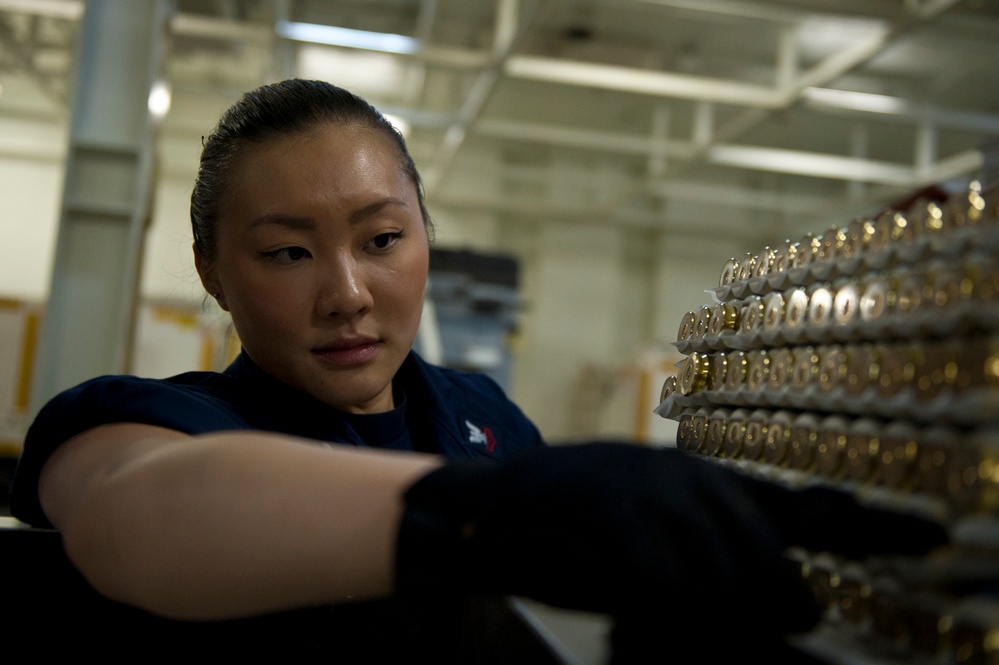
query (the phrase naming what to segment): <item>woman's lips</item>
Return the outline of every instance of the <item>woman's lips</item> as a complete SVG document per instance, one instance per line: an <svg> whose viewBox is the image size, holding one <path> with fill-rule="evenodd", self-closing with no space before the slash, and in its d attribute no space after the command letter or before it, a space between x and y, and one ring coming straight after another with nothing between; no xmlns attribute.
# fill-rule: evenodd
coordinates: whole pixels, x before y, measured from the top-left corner
<svg viewBox="0 0 999 665"><path fill-rule="evenodd" d="M313 349L312 353L316 355L324 361L337 366L347 366L363 364L372 359L379 351L382 345L381 341L376 339L360 339L337 343Z"/></svg>

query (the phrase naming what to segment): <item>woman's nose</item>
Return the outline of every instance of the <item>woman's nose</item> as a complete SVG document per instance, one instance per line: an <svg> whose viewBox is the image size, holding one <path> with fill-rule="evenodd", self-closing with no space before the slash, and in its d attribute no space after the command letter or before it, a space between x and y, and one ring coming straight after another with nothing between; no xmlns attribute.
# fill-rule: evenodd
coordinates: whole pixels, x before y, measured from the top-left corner
<svg viewBox="0 0 999 665"><path fill-rule="evenodd" d="M351 256L342 256L323 267L317 300L317 315L324 318L340 316L349 318L369 310L373 304L372 294L368 287L364 266Z"/></svg>

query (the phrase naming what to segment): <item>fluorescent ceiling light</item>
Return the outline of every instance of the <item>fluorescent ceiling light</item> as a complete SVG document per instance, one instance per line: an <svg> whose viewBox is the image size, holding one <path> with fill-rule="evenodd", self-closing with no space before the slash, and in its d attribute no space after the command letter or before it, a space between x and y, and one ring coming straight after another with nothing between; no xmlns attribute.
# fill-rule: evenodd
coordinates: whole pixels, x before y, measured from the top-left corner
<svg viewBox="0 0 999 665"><path fill-rule="evenodd" d="M913 169L902 165L837 155L751 146L716 145L709 149L709 161L715 164L782 173L855 181L863 181L886 184L910 186L914 179Z"/></svg>
<svg viewBox="0 0 999 665"><path fill-rule="evenodd" d="M364 31L317 24L283 21L275 23L275 30L278 35L291 40L400 54L410 54L416 52L419 45L416 39L401 35Z"/></svg>
<svg viewBox="0 0 999 665"><path fill-rule="evenodd" d="M905 100L895 97L877 94L824 88L809 87L803 90L802 95L806 100L832 107L886 114L902 114L909 110Z"/></svg>
<svg viewBox="0 0 999 665"><path fill-rule="evenodd" d="M149 111L153 118L158 121L163 119L169 111L171 104L171 89L169 83L163 80L158 80L151 87L147 103Z"/></svg>
<svg viewBox="0 0 999 665"><path fill-rule="evenodd" d="M881 39L888 33L888 25L884 20L849 17L837 17L825 15L813 15L802 20L798 26L798 46L802 55L809 59L820 59L858 44L865 43Z"/></svg>
<svg viewBox="0 0 999 665"><path fill-rule="evenodd" d="M406 61L389 53L354 50L347 50L312 44L305 44L297 49L297 70L303 78L325 80L365 97L380 99L392 99L405 89L406 75Z"/></svg>

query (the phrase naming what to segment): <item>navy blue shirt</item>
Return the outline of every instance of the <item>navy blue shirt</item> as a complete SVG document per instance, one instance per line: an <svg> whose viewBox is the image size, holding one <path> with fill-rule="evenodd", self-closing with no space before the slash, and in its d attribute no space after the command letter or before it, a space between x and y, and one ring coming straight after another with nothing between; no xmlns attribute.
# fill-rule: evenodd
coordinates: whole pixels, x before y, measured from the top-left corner
<svg viewBox="0 0 999 665"><path fill-rule="evenodd" d="M383 448L424 450L455 458L499 460L543 444L536 428L489 377L434 367L411 352L393 381L397 407L389 413L362 415L340 412L271 378L244 353L224 373L192 372L161 380L109 375L88 381L53 398L41 411L28 431L11 492L11 512L23 521L41 528L14 535L32 538L16 549L11 567L24 569L16 578L26 591L3 596L19 625L18 634L34 644L39 654L74 657L91 651L107 659L185 659L198 656L233 660L277 658L287 662L326 662L361 663L406 662L419 658L436 663L469 663L468 648L482 648L481 638L468 642L466 634L493 635L495 610L465 605L483 601L446 598L387 599L289 611L229 621L189 622L164 619L99 596L68 561L38 501L38 477L45 462L60 445L75 435L102 424L129 422L157 425L192 434L232 430L273 431L317 440ZM73 640L58 635L69 624L78 632Z"/></svg>
<svg viewBox="0 0 999 665"><path fill-rule="evenodd" d="M455 371L430 365L412 351L398 371L393 384L398 406L388 413L363 415L341 412L270 377L243 352L224 372L189 372L166 379L147 379L130 376L104 376L86 382L57 395L41 410L28 432L12 485L11 513L20 520L39 527L51 526L41 509L37 492L38 477L45 462L66 439L103 424L126 422L155 425L191 434L236 430L256 430L277 432L326 442L439 453L452 458L502 459L544 444L537 429L493 380L483 375Z"/></svg>

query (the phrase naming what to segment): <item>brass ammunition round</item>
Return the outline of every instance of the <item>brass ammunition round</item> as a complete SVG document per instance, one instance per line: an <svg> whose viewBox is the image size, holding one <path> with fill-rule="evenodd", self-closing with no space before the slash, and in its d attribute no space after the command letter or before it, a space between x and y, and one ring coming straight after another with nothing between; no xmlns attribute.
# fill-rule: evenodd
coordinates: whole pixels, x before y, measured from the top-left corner
<svg viewBox="0 0 999 665"><path fill-rule="evenodd" d="M856 218L847 227L841 253L844 258L852 258L864 252L874 232L874 225L872 221L865 218Z"/></svg>
<svg viewBox="0 0 999 665"><path fill-rule="evenodd" d="M849 351L844 385L848 393L854 395L862 394L865 390L876 382L878 374L879 366L875 348L873 345L866 344L864 345L850 347Z"/></svg>
<svg viewBox="0 0 999 665"><path fill-rule="evenodd" d="M971 286L970 281L966 284L962 266L956 263L948 262L939 262L929 266L927 272L929 281L932 286L932 301L935 306L942 309L953 306L970 296Z"/></svg>
<svg viewBox="0 0 999 665"><path fill-rule="evenodd" d="M806 323L809 304L808 292L803 288L798 287L789 291L785 300L785 309L784 324L787 330L796 330L802 327Z"/></svg>
<svg viewBox="0 0 999 665"><path fill-rule="evenodd" d="M739 280L737 278L739 267L739 262L733 257L727 261L724 267L719 280L719 287L725 287L735 282Z"/></svg>
<svg viewBox="0 0 999 665"><path fill-rule="evenodd" d="M682 414L679 418L676 439L678 448L682 450L692 451L696 450L696 443L693 436L693 414Z"/></svg>
<svg viewBox="0 0 999 665"><path fill-rule="evenodd" d="M946 214L944 208L936 202L931 201L926 204L925 210L925 214L922 221L923 225L922 232L925 234L931 234L943 232L946 226L952 226L952 216Z"/></svg>
<svg viewBox="0 0 999 665"><path fill-rule="evenodd" d="M797 250L796 243L786 240L782 245L775 250L771 267L771 273L781 273L793 266L794 256Z"/></svg>
<svg viewBox="0 0 999 665"><path fill-rule="evenodd" d="M815 459L815 450L817 438L817 424L815 418L807 414L797 417L792 421L790 433L788 439L788 454L787 461L790 468L808 472L813 468Z"/></svg>
<svg viewBox="0 0 999 665"><path fill-rule="evenodd" d="M763 459L767 464L774 465L780 465L784 462L788 454L791 433L790 420L774 417L768 424L763 452Z"/></svg>
<svg viewBox="0 0 999 665"><path fill-rule="evenodd" d="M741 282L747 280L754 275L756 257L751 254L747 254L739 264L736 274L737 278L737 281Z"/></svg>
<svg viewBox="0 0 999 665"><path fill-rule="evenodd" d="M727 458L738 458L741 454L747 428L747 416L744 410L736 410L729 419L726 429L721 455Z"/></svg>
<svg viewBox="0 0 999 665"><path fill-rule="evenodd" d="M818 352L817 385L824 392L828 392L843 384L848 360L848 356L843 347L835 345L821 348Z"/></svg>
<svg viewBox="0 0 999 665"><path fill-rule="evenodd" d="M774 257L774 252L770 247L766 247L757 255L753 271L753 276L758 277L764 277L770 273Z"/></svg>
<svg viewBox="0 0 999 665"><path fill-rule="evenodd" d="M893 397L900 393L905 387L912 384L915 373L915 366L906 345L896 344L879 344L875 347L879 363L877 385L880 394L884 397Z"/></svg>
<svg viewBox="0 0 999 665"><path fill-rule="evenodd" d="M724 390L728 371L728 362L726 353L720 352L712 355L710 363L710 370L707 383L709 390Z"/></svg>
<svg viewBox="0 0 999 665"><path fill-rule="evenodd" d="M792 355L791 351L786 348L777 348L768 351L769 361L768 386L769 390L776 392L782 388L788 383L791 369Z"/></svg>
<svg viewBox="0 0 999 665"><path fill-rule="evenodd" d="M889 285L886 279L874 279L867 283L863 291L860 301L860 318L865 321L873 321L879 319L886 314L888 310L889 300Z"/></svg>
<svg viewBox="0 0 999 665"><path fill-rule="evenodd" d="M999 262L992 256L981 252L970 256L965 260L962 267L967 283L966 288L970 288L970 298L979 301L991 302L999 299Z"/></svg>
<svg viewBox="0 0 999 665"><path fill-rule="evenodd" d="M837 478L842 471L844 454L846 442L846 423L839 417L828 417L820 423L817 433L815 447L815 459L816 471L821 475L828 478Z"/></svg>
<svg viewBox="0 0 999 665"><path fill-rule="evenodd" d="M682 317L677 336L677 341L686 341L691 339L694 332L697 313L692 311L689 311Z"/></svg>
<svg viewBox="0 0 999 665"><path fill-rule="evenodd" d="M834 297L832 291L825 286L814 289L809 296L808 322L812 327L822 328L826 327L832 319Z"/></svg>
<svg viewBox="0 0 999 665"><path fill-rule="evenodd" d="M873 232L869 241L869 249L873 251L881 251L889 249L899 236L900 232L896 217L896 212L892 210L885 210L878 215L875 220Z"/></svg>
<svg viewBox="0 0 999 665"><path fill-rule="evenodd" d="M948 390L957 378L957 369L955 361L949 355L947 345L936 342L921 344L914 344L909 346L909 352L914 362L915 371L914 378L917 397L922 400L931 400L941 395L944 391Z"/></svg>
<svg viewBox="0 0 999 665"><path fill-rule="evenodd" d="M918 434L914 426L905 422L894 422L885 427L879 437L879 447L876 474L876 480L888 487L899 490L912 489L917 483L917 466L916 462L919 452Z"/></svg>
<svg viewBox="0 0 999 665"><path fill-rule="evenodd" d="M834 226L824 232L819 238L819 242L816 254L816 260L822 262L829 262L834 260L839 257L846 238L845 230Z"/></svg>
<svg viewBox="0 0 999 665"><path fill-rule="evenodd" d="M764 306L762 299L758 296L750 296L745 300L740 312L740 322L741 330L746 333L754 332L762 327Z"/></svg>
<svg viewBox="0 0 999 665"><path fill-rule="evenodd" d="M695 352L688 355L684 360L681 366L678 381L678 388L681 394L688 395L701 391L705 388L708 374L710 370L710 361L709 356Z"/></svg>
<svg viewBox="0 0 999 665"><path fill-rule="evenodd" d="M717 303L713 309L708 324L708 334L711 336L717 336L728 330L733 331L738 329L738 316L739 312L738 308L733 305L725 303Z"/></svg>
<svg viewBox="0 0 999 665"><path fill-rule="evenodd" d="M746 459L755 461L761 458L765 444L768 428L768 424L766 416L760 413L754 413L747 422L742 452L742 456Z"/></svg>
<svg viewBox="0 0 999 665"><path fill-rule="evenodd" d="M698 413L694 415L692 422L692 443L694 447L690 449L695 452L703 451L705 447L709 423L708 416L702 413Z"/></svg>
<svg viewBox="0 0 999 665"><path fill-rule="evenodd" d="M911 242L923 234L927 225L927 221L933 214L935 208L939 209L934 202L920 198L907 210L905 216L906 224L902 227L900 239L905 242Z"/></svg>
<svg viewBox="0 0 999 665"><path fill-rule="evenodd" d="M933 495L942 496L946 494L950 461L953 447L945 442L938 440L928 440L924 433L918 448L916 462L917 484L917 490Z"/></svg>
<svg viewBox="0 0 999 665"><path fill-rule="evenodd" d="M769 364L770 362L768 354L765 350L754 350L747 353L747 365L745 383L745 388L751 391L758 391L763 389L767 384L769 376Z"/></svg>
<svg viewBox="0 0 999 665"><path fill-rule="evenodd" d="M965 191L951 196L946 203L941 206L946 221L945 226L949 228L956 228L976 225L982 220L986 207L986 203L981 191L980 183L973 181Z"/></svg>
<svg viewBox="0 0 999 665"><path fill-rule="evenodd" d="M707 436L706 436L704 452L709 455L716 456L722 451L729 422L728 421L730 414L728 410L720 409L714 412L709 418Z"/></svg>
<svg viewBox="0 0 999 665"><path fill-rule="evenodd" d="M779 329L784 322L785 306L783 295L778 292L774 292L767 295L763 300L763 330L772 331Z"/></svg>
<svg viewBox="0 0 999 665"><path fill-rule="evenodd" d="M952 386L956 393L961 393L978 389L999 389L999 337L976 335L961 341L947 344L953 366L946 369L948 376L953 376Z"/></svg>
<svg viewBox="0 0 999 665"><path fill-rule="evenodd" d="M833 303L833 320L835 325L841 328L845 328L853 325L859 319L860 292L856 283L847 283L836 287Z"/></svg>
<svg viewBox="0 0 999 665"><path fill-rule="evenodd" d="M925 275L916 271L906 271L899 276L896 288L895 311L904 315L912 315L919 311L923 304L928 285Z"/></svg>
<svg viewBox="0 0 999 665"><path fill-rule="evenodd" d="M706 336L708 330L713 308L709 306L702 306L698 311L695 319L693 337L696 339L700 339Z"/></svg>
<svg viewBox="0 0 999 665"><path fill-rule="evenodd" d="M663 402L677 391L677 375L668 375L663 384L660 395L660 403Z"/></svg>
<svg viewBox="0 0 999 665"><path fill-rule="evenodd" d="M845 477L853 481L865 483L873 480L879 455L879 440L876 427L866 427L855 424L847 434L845 443L843 459Z"/></svg>
<svg viewBox="0 0 999 665"><path fill-rule="evenodd" d="M802 390L810 385L814 385L816 379L818 374L818 368L819 356L812 347L799 347L794 350L793 355L793 362L790 379L792 387L796 390Z"/></svg>
<svg viewBox="0 0 999 665"><path fill-rule="evenodd" d="M796 250L793 259L793 267L798 268L804 267L810 265L815 259L819 243L819 239L814 236L809 232L799 240L795 245Z"/></svg>
<svg viewBox="0 0 999 665"><path fill-rule="evenodd" d="M742 388L744 383L746 371L746 366L747 362L745 353L741 351L728 352L726 356L727 367L725 384L726 390L738 390Z"/></svg>

